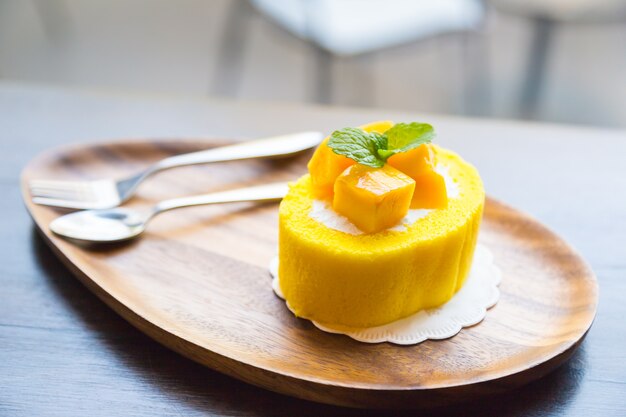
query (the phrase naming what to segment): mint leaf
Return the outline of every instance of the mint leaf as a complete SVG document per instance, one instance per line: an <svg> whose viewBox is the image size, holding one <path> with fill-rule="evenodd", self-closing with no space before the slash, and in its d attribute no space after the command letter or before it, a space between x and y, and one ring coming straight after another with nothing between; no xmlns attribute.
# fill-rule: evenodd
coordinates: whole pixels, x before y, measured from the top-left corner
<svg viewBox="0 0 626 417"><path fill-rule="evenodd" d="M380 168L384 166L385 160L379 156L377 150L386 145L386 138L384 135L368 133L358 128L344 128L333 132L327 144L337 154L343 155L361 164L376 168Z"/></svg>
<svg viewBox="0 0 626 417"><path fill-rule="evenodd" d="M385 133L387 137L387 147L378 151L380 158L386 159L394 154L411 150L423 144L431 142L434 137L434 129L430 124L414 122L412 123L400 123L396 124Z"/></svg>
<svg viewBox="0 0 626 417"><path fill-rule="evenodd" d="M387 136L384 134L382 134L375 132L368 133L372 139L375 143L376 149L379 153L381 149L382 150L387 149L388 143Z"/></svg>

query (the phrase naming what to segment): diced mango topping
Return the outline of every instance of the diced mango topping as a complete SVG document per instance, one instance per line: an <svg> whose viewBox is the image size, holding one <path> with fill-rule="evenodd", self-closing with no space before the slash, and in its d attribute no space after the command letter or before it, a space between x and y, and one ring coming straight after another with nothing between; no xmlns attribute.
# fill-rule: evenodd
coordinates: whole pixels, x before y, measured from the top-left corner
<svg viewBox="0 0 626 417"><path fill-rule="evenodd" d="M333 152L331 148L327 146L328 137L317 148L308 164L308 169L311 175L312 187L313 193L316 198L323 199L332 199L335 180L346 168L357 163L351 159Z"/></svg>
<svg viewBox="0 0 626 417"><path fill-rule="evenodd" d="M334 153L332 149L327 146L328 137L319 145L308 164L308 169L311 175L313 193L316 198L323 199L332 199L333 195L334 183L338 176L348 167L355 164L355 161L344 156ZM383 133L395 124L390 121L379 121L360 126L366 132L372 132Z"/></svg>
<svg viewBox="0 0 626 417"><path fill-rule="evenodd" d="M390 157L387 161L388 164L399 170L414 179L421 174L427 171L432 171L434 168L436 163L434 150L432 145L428 144L423 144L409 151L396 154Z"/></svg>
<svg viewBox="0 0 626 417"><path fill-rule="evenodd" d="M436 147L430 144L423 144L409 151L398 153L390 157L383 168L373 168L362 165L347 157L336 153L327 145L330 138L326 138L314 153L308 164L311 179L312 191L315 198L333 201L333 209L346 217L366 233L373 233L391 227L399 222L406 214L409 208L416 209L438 209L447 207L448 201L445 179L435 171L436 161ZM359 127L369 133L375 132L383 134L395 125L390 121L378 121Z"/></svg>
<svg viewBox="0 0 626 417"><path fill-rule="evenodd" d="M415 187L415 181L408 176L387 164L382 168L373 168L357 164L349 167L336 179L334 189L333 209L338 213L346 217L361 230L366 233L374 233L386 229L395 225L407 214Z"/></svg>
<svg viewBox="0 0 626 417"><path fill-rule="evenodd" d="M413 209L439 209L447 207L448 201L446 185L444 177L433 170L429 170L422 173L413 178L415 182L415 188L410 206Z"/></svg>

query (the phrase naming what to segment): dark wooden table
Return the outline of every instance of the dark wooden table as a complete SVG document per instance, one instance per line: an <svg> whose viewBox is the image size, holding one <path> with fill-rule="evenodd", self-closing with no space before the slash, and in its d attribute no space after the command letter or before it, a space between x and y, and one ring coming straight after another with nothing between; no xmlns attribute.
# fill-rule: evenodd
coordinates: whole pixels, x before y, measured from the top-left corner
<svg viewBox="0 0 626 417"><path fill-rule="evenodd" d="M380 413L330 407L274 394L213 372L160 346L121 319L78 282L38 237L22 204L18 182L20 169L41 150L71 142L88 142L121 137L254 137L312 128L328 131L339 126L354 125L386 117L397 121L424 120L434 123L439 132L438 142L456 150L478 166L489 194L537 217L576 247L592 266L600 282L600 304L596 320L583 345L568 363L543 379L507 394L427 412L434 415L607 416L626 414L626 132L584 128L410 114L378 110L317 107L286 104L242 103L73 91L0 83L0 231L0 415L36 416L193 415L376 415Z"/></svg>

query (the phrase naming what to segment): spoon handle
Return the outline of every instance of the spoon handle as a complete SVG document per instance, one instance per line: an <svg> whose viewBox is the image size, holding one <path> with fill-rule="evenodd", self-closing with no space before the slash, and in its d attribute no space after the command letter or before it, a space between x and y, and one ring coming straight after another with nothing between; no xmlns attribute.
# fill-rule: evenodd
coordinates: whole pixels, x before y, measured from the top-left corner
<svg viewBox="0 0 626 417"><path fill-rule="evenodd" d="M218 192L202 195L165 200L160 202L154 206L150 218L151 218L163 212L179 208L202 205L227 203L238 202L267 202L281 200L286 194L289 188L287 182L282 182Z"/></svg>

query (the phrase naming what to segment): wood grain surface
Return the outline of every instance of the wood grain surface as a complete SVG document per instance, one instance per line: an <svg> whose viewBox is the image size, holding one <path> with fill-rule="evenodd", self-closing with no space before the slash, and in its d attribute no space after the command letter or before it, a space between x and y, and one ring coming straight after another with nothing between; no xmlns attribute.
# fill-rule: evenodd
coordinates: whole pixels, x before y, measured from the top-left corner
<svg viewBox="0 0 626 417"><path fill-rule="evenodd" d="M195 208L163 215L152 223L145 237L130 244L93 248L79 247L50 234L46 225L60 213L58 209L34 205L28 199L27 180L37 178L92 179L130 174L165 156L209 148L225 141L135 141L51 150L28 165L23 172L23 188L26 204L45 239L64 262L87 287L133 325L166 346L198 362L239 379L281 393L315 401L347 406L374 408L398 408L436 406L515 387L542 376L569 358L590 326L597 309L597 280L579 256L564 242L531 218L489 199L479 240L493 250L497 264L503 270L502 297L482 324L464 330L454 338L406 347L384 343L375 345L363 344L343 336L325 334L304 320L295 319L271 290L268 266L277 249L277 205L237 204ZM140 190L140 197L130 204L140 209L172 196L294 178L305 172L309 154L285 162L253 161L192 167L169 171L149 181Z"/></svg>
<svg viewBox="0 0 626 417"><path fill-rule="evenodd" d="M624 355L626 303L626 197L620 190L626 190L626 131L418 114L381 109L323 107L275 103L238 102L64 89L0 82L0 269L0 416L8 416L226 416L386 416L390 415L563 417L626 416L626 359ZM331 406L280 395L231 378L194 362L148 338L91 293L52 252L37 231L22 201L19 173L34 156L45 150L69 143L93 143L111 138L146 137L216 137L244 139L314 129L329 131L338 126L357 125L378 119L429 121L438 129L438 143L456 150L479 168L489 194L527 212L560 234L582 254L598 277L600 300L595 322L573 357L548 375L522 387L422 412L365 411Z"/></svg>

